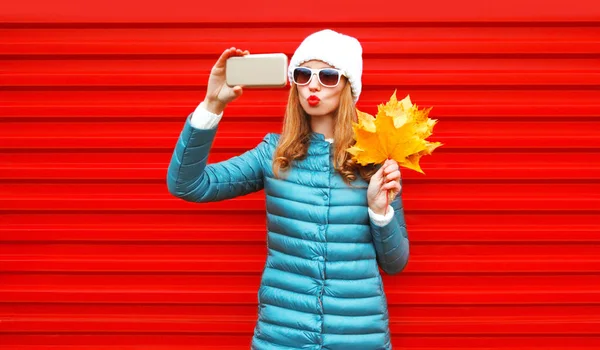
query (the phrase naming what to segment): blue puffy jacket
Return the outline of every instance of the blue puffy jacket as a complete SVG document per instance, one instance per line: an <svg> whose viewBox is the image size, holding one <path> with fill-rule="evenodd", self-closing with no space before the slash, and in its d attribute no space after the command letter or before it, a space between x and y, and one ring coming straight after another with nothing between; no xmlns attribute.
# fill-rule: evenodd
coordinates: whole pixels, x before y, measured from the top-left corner
<svg viewBox="0 0 600 350"><path fill-rule="evenodd" d="M389 275L402 271L408 261L409 247L400 194L391 204L395 212L395 219L383 227L375 225L369 218L366 192L368 184L359 177L353 184L356 188L349 187L333 167L332 146L320 133L312 133L307 158L295 163L285 179L276 179L272 171L272 157L279 138L279 134L267 134L256 147L240 155L222 162L207 165L207 158L217 129L203 130L192 127L188 117L175 148L168 170L167 183L170 193L187 201L196 202L221 201L264 189L266 197L267 233L268 254L258 293L258 317L252 340L251 349L326 349L359 350L391 349L387 302L378 265Z"/></svg>

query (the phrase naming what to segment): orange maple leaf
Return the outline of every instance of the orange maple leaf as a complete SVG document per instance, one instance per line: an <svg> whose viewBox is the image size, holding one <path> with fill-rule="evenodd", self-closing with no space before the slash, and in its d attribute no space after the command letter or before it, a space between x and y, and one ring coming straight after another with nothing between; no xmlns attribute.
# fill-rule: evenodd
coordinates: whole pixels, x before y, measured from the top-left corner
<svg viewBox="0 0 600 350"><path fill-rule="evenodd" d="M360 165L374 164L381 164L387 159L395 159L399 165L419 172L424 174L418 162L423 155L431 155L434 150L443 145L439 142L430 142L425 139L430 136L437 121L428 117L431 108L421 109L412 103L408 95L399 102L396 97L396 90L387 103L379 105L376 118L357 109L358 123L353 123L354 138L357 142L347 150Z"/></svg>

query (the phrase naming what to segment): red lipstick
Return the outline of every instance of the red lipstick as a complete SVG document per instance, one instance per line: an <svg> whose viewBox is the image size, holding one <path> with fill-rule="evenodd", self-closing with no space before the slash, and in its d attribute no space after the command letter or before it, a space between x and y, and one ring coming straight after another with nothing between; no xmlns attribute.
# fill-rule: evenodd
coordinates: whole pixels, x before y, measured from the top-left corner
<svg viewBox="0 0 600 350"><path fill-rule="evenodd" d="M319 104L320 100L317 96L313 95L311 95L307 100L310 106L314 106L313 107Z"/></svg>

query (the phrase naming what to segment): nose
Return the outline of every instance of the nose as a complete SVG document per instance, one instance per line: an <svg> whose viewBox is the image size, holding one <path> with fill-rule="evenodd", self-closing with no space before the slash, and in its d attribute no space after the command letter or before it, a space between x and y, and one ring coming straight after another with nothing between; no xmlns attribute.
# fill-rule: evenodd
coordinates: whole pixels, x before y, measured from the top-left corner
<svg viewBox="0 0 600 350"><path fill-rule="evenodd" d="M308 86L311 91L319 91L321 86L316 72L311 77L311 79Z"/></svg>

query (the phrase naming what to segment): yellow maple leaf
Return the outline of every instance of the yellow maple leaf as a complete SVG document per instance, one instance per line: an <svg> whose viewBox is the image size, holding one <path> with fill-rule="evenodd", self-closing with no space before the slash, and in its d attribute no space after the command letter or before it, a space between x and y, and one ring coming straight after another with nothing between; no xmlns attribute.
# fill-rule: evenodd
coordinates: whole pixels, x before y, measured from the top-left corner
<svg viewBox="0 0 600 350"><path fill-rule="evenodd" d="M431 108L420 109L412 103L408 95L399 102L396 97L396 90L387 103L379 105L376 117L357 110L358 122L353 124L354 137L357 142L347 150L360 165L374 164L381 164L387 159L395 159L399 165L423 173L419 163L421 157L425 155L431 155L434 150L443 145L439 142L430 142L425 139L433 134L433 128L438 121L428 117Z"/></svg>

